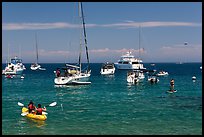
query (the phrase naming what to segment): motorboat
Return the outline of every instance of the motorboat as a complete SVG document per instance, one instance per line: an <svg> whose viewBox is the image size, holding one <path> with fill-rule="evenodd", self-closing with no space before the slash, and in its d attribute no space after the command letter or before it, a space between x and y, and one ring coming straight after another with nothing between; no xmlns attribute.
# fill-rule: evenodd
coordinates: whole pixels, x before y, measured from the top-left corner
<svg viewBox="0 0 204 137"><path fill-rule="evenodd" d="M148 79L147 80L151 83L155 83L159 82L159 79L157 75L153 72L154 73L149 73L148 75Z"/></svg>
<svg viewBox="0 0 204 137"><path fill-rule="evenodd" d="M144 69L143 62L141 59L137 58L136 58L132 55L130 51L125 54L121 56L120 61L119 59L117 63L114 63L117 69L124 69L128 70L139 69L143 70L147 69L145 67Z"/></svg>
<svg viewBox="0 0 204 137"><path fill-rule="evenodd" d="M106 62L106 63L102 65L100 73L101 75L105 75L114 74L115 72L115 68L113 63Z"/></svg>
<svg viewBox="0 0 204 137"><path fill-rule="evenodd" d="M10 61L2 72L2 74L6 75L10 74L11 75L21 75L24 70L26 69L22 62L22 59L21 59L16 56L15 57L10 59Z"/></svg>
<svg viewBox="0 0 204 137"><path fill-rule="evenodd" d="M168 72L162 70L162 72L161 70L158 74L157 72L157 76L164 76L169 75Z"/></svg>
<svg viewBox="0 0 204 137"><path fill-rule="evenodd" d="M127 82L130 83L135 84L143 81L145 77L143 71L138 70L134 70L132 71L128 71L127 76Z"/></svg>
<svg viewBox="0 0 204 137"><path fill-rule="evenodd" d="M151 83L155 83L159 82L159 79L155 76L148 76L148 81Z"/></svg>
<svg viewBox="0 0 204 137"><path fill-rule="evenodd" d="M141 53L140 44L140 28L139 31L139 56L137 59L136 57L132 55L131 51L126 52L126 54L123 54L118 61L119 62L114 63L117 69L133 70L146 70L146 69L143 64L143 62L140 58L140 51Z"/></svg>
<svg viewBox="0 0 204 137"><path fill-rule="evenodd" d="M38 63L35 63L31 64L31 65L30 69L33 70L37 70L41 68L41 64L40 66Z"/></svg>

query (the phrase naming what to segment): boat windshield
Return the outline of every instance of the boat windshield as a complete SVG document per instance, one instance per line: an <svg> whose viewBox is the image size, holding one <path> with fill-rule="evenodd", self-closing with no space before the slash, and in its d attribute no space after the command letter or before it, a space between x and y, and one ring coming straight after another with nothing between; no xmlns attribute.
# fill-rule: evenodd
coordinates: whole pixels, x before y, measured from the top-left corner
<svg viewBox="0 0 204 137"><path fill-rule="evenodd" d="M22 59L11 59L11 63L15 64L20 63L22 63Z"/></svg>

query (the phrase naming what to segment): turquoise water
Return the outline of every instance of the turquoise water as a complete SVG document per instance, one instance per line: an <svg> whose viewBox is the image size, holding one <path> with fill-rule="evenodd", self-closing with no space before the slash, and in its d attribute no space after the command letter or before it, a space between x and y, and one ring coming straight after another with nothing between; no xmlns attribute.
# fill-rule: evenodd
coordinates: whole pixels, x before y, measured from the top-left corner
<svg viewBox="0 0 204 137"><path fill-rule="evenodd" d="M31 134L54 135L79 135L83 134L102 135L119 135L130 135L134 134L139 135L152 135L156 134L163 135L202 135L202 73L200 69L201 63L186 63L182 64L168 63L156 63L156 70L162 69L169 72L169 76L161 77L159 83L155 84L151 84L145 81L136 85L129 85L126 81L127 70L116 70L115 76L101 76L100 71L101 63L91 64L92 74L90 80L93 84L84 86L76 86L58 87L54 86L54 75L53 71L58 67L64 66L61 64L41 64L48 70L35 72L29 70L30 64L25 64L27 69L24 73L25 79L16 78L8 80L2 75L2 135L8 135L12 134L17 135ZM57 105L53 107L47 107L48 117L46 121L42 121L32 120L21 116L21 107L17 105L17 101L27 105L31 99L36 105L40 103L44 106L56 101ZM175 78L175 88L178 91L172 95L165 92L169 89L169 83L171 78ZM190 77L196 76L196 80L194 83ZM150 67L150 64L145 64L145 67ZM3 68L6 64L2 64Z"/></svg>

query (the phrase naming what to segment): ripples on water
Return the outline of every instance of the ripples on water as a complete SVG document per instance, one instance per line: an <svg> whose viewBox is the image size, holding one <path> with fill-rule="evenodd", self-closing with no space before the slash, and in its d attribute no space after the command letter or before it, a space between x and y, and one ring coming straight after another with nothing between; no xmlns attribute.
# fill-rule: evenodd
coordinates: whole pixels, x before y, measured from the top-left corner
<svg viewBox="0 0 204 137"><path fill-rule="evenodd" d="M126 71L116 71L116 74L112 76L101 76L99 72L100 64L92 64L93 69L91 79L92 84L84 86L55 86L53 81L54 77L53 69L57 68L60 65L52 64L47 64L47 71L39 72L26 71L24 75L25 79L14 79L10 80L2 77L2 134L14 134L18 135L31 134L51 134L49 135L58 134L62 135L71 134L146 134L150 135L159 134L202 134L202 78L201 73L198 69L194 74L182 70L180 65L177 72L177 66L173 64L159 64L161 68L166 68L170 75L166 77L160 77L159 83L155 84L151 84L145 81L136 85L131 85L126 82ZM36 104L40 103L44 106L56 101L57 105L54 107L47 107L48 117L47 121L42 121L32 120L21 116L21 107L17 105L17 101L27 105L31 98ZM165 92L169 87L169 82L171 78L175 78L175 88L179 91L174 94L169 94ZM198 67L199 69L200 64L189 64L188 68L194 70ZM194 83L191 79L192 75L196 75L197 79Z"/></svg>

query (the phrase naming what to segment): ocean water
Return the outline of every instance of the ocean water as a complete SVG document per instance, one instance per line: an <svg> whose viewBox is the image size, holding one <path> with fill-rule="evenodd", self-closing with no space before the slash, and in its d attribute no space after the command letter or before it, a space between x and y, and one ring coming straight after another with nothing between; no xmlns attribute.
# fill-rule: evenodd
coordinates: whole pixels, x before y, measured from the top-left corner
<svg viewBox="0 0 204 137"><path fill-rule="evenodd" d="M34 71L29 70L30 64L25 64L27 69L24 72L24 79L17 78L11 79L7 79L2 75L2 135L84 135L95 135L202 135L202 72L200 69L201 63L186 63L182 64L168 63L156 63L156 69L168 71L170 75L159 78L159 83L155 84L150 84L145 80L141 83L134 85L128 84L126 80L127 70L117 70L113 76L101 76L100 71L101 63L91 63L92 74L90 78L92 85L74 86L67 86L61 87L53 85L55 76L53 72L57 67L63 66L63 64L40 64L48 70L44 71ZM21 116L21 107L17 105L17 101L27 105L31 99L36 105L40 103L44 106L56 101L57 105L53 107L47 107L47 121L42 121L34 120ZM171 94L165 92L169 89L169 83L172 78L175 80L175 88L178 92ZM192 81L191 76L196 76L196 81ZM148 68L151 65L147 63L143 65ZM3 69L6 64L2 64Z"/></svg>

